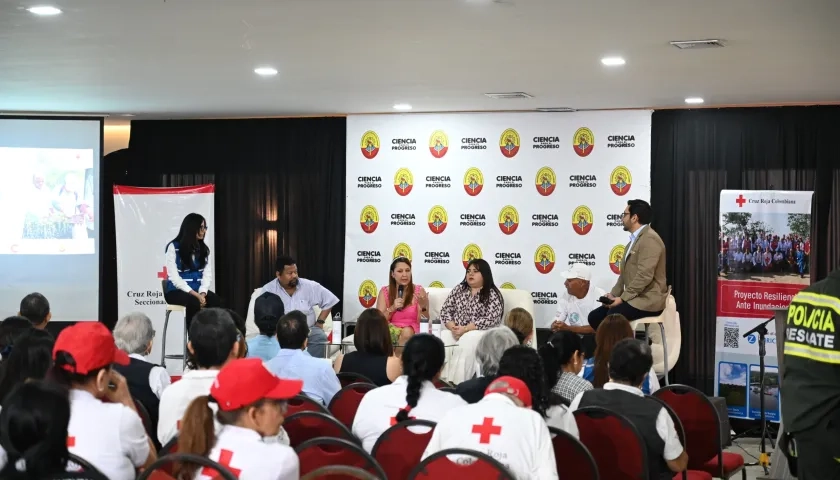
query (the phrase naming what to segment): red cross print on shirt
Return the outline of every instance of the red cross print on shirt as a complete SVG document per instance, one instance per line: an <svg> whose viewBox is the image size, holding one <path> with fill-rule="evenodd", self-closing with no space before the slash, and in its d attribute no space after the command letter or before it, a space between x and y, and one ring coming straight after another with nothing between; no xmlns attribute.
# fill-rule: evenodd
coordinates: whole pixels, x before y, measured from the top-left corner
<svg viewBox="0 0 840 480"><path fill-rule="evenodd" d="M166 266L163 266L162 271L158 272L157 273L157 278L164 280L165 280L168 278L168 274Z"/></svg>
<svg viewBox="0 0 840 480"><path fill-rule="evenodd" d="M67 447L70 448L75 447L75 440L76 440L74 436L68 436L67 439Z"/></svg>
<svg viewBox="0 0 840 480"><path fill-rule="evenodd" d="M739 207L740 208L742 208L744 204L745 202L746 204L746 200L741 193L740 195L739 193L739 197L735 200Z"/></svg>
<svg viewBox="0 0 840 480"><path fill-rule="evenodd" d="M241 472L241 469L232 468L231 464L233 453L231 450L221 449L220 456L218 462L220 464L229 470L234 476L238 478ZM218 472L216 470L209 467L204 467L201 471L201 475L210 477L215 478L219 476Z"/></svg>
<svg viewBox="0 0 840 480"><path fill-rule="evenodd" d="M502 431L502 427L493 425L494 418L488 417L484 417L483 424L473 425L472 429L472 433L480 435L479 443L484 444L490 443L491 435L500 435Z"/></svg>

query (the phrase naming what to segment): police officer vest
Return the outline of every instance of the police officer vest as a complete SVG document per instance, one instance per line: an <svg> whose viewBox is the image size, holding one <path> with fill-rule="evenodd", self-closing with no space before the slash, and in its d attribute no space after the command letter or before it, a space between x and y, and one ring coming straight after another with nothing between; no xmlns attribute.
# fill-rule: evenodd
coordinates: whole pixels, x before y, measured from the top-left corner
<svg viewBox="0 0 840 480"><path fill-rule="evenodd" d="M840 408L840 341L836 331L840 324L840 271L834 271L825 279L806 288L796 295L789 306L786 323L784 351L784 376L782 384L782 416L787 428L793 433L813 427L834 410Z"/></svg>
<svg viewBox="0 0 840 480"><path fill-rule="evenodd" d="M170 245L175 249L175 256L176 264L179 276L189 285L191 289L197 292L199 289L203 275L204 267L199 267L198 262L194 254L192 257L192 265L184 265L179 252L179 242L175 241L167 245L166 249L168 249ZM166 292L178 289L171 281L167 280L166 285Z"/></svg>

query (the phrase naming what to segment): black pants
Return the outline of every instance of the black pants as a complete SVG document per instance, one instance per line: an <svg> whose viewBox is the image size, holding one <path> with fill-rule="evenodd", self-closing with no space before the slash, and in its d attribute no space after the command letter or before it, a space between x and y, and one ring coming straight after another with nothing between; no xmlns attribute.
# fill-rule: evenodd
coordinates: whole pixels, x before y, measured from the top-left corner
<svg viewBox="0 0 840 480"><path fill-rule="evenodd" d="M823 420L816 426L806 431L798 432L793 435L796 443L797 457L797 479L802 480L821 480L840 479L840 445L838 441L840 437L840 412L835 412L834 414Z"/></svg>
<svg viewBox="0 0 840 480"><path fill-rule="evenodd" d="M597 332L598 327L601 323L608 315L619 314L631 321L654 316L660 315L663 311L644 311L636 308L626 302L624 302L613 308L602 306L590 312L588 319L590 326Z"/></svg>
<svg viewBox="0 0 840 480"><path fill-rule="evenodd" d="M171 305L180 305L186 307L186 327L188 334L192 318L201 308L199 299L184 291L180 290L174 290L165 292L164 296L167 303ZM212 308L220 306L219 298L213 291L208 291L206 295L206 303L205 308Z"/></svg>

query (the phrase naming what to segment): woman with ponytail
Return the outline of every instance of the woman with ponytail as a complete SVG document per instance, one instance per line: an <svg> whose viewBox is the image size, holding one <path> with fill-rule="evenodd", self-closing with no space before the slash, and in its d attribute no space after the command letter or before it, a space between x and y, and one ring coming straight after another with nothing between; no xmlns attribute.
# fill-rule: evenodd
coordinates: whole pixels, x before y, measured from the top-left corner
<svg viewBox="0 0 840 480"><path fill-rule="evenodd" d="M573 399L580 393L593 388L592 384L579 376L584 364L583 344L579 335L570 331L561 330L552 335L548 342L539 349L539 354L542 359L545 370L546 385L550 387L553 394L558 395L566 405L570 405Z"/></svg>
<svg viewBox="0 0 840 480"><path fill-rule="evenodd" d="M191 454L206 457L226 467L240 480L272 479L281 480L299 480L299 460L292 447L263 439L277 436L284 420L288 400L301 392L303 385L302 380L291 380L278 378L268 371L258 357L233 360L226 364L219 372L209 394L195 398L185 412L178 441L178 453ZM215 473L189 463L177 464L174 474L175 478L194 479L199 480L216 477ZM214 420L220 424L218 432Z"/></svg>
<svg viewBox="0 0 840 480"><path fill-rule="evenodd" d="M401 358L403 375L391 384L369 391L362 399L353 422L352 431L355 436L360 439L366 451L370 452L376 441L384 431L394 424L411 419L418 419L436 422L454 407L468 404L456 394L438 390L432 383L439 375L444 363L445 349L443 342L438 338L429 334L416 334L407 341Z"/></svg>
<svg viewBox="0 0 840 480"><path fill-rule="evenodd" d="M73 478L73 474L65 473L69 455L67 444L70 407L67 391L58 386L41 380L18 384L5 399L4 407L0 416L0 478L7 480L40 480L52 478Z"/></svg>

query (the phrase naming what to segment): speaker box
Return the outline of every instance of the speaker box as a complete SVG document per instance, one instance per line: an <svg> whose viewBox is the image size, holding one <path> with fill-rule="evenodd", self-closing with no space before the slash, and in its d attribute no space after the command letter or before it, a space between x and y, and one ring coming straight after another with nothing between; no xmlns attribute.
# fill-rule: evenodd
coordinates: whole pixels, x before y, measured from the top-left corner
<svg viewBox="0 0 840 480"><path fill-rule="evenodd" d="M716 409L720 420L720 426L721 442L722 448L726 448L732 444L731 439L731 428L729 420L727 404L725 398L721 397L708 397Z"/></svg>

